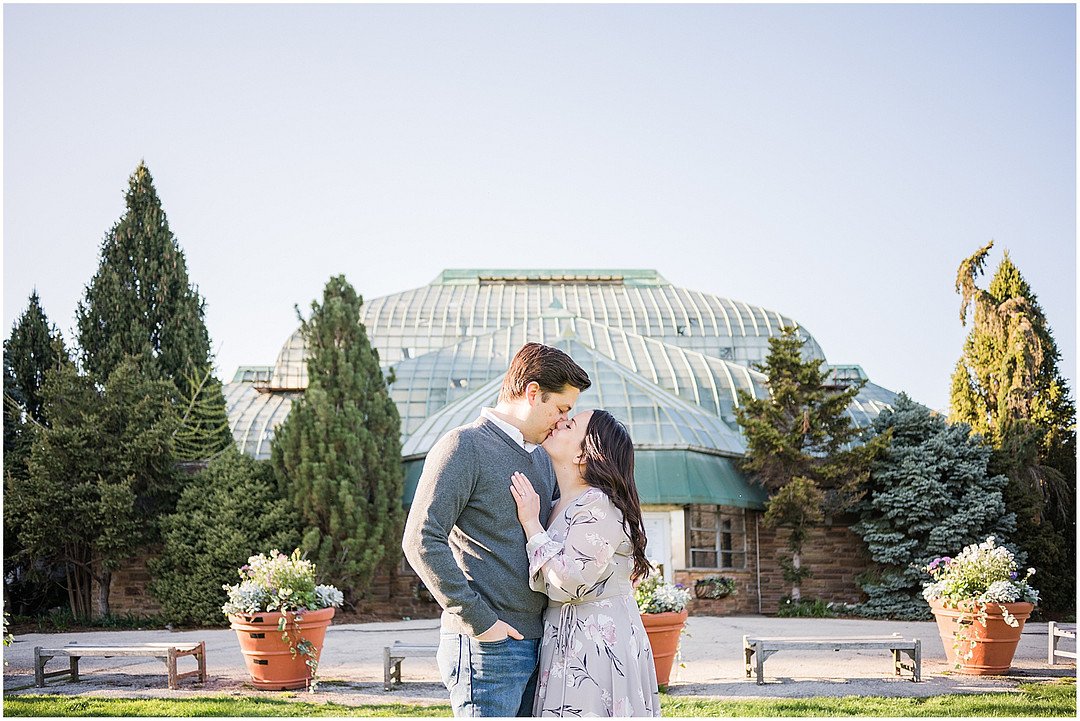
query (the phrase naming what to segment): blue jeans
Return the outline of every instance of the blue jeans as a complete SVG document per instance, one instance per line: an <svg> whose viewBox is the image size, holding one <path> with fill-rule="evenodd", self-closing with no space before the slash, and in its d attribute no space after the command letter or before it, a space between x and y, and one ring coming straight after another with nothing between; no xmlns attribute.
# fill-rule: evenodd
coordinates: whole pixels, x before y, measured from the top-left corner
<svg viewBox="0 0 1080 721"><path fill-rule="evenodd" d="M510 638L494 642L481 642L467 635L441 633L437 661L443 682L447 687L455 716L500 717L531 716L536 691L539 639L518 640Z"/></svg>

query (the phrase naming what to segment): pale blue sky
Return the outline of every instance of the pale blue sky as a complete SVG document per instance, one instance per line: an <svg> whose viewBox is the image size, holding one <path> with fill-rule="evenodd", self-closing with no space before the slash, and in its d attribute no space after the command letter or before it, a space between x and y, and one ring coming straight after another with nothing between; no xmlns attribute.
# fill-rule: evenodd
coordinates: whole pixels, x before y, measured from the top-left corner
<svg viewBox="0 0 1080 721"><path fill-rule="evenodd" d="M565 267L654 268L677 285L765 306L794 317L816 336L831 363L860 363L875 382L943 410L964 334L952 285L960 260L994 238L991 272L1006 248L1038 294L1054 329L1070 384L1076 377L1076 12L1072 5L594 6L160 6L4 6L4 336L36 285L49 316L71 339L76 304L96 268L100 241L122 212L127 176L144 157L207 305L207 322L225 381L239 364L270 364L296 324L293 304L308 305L332 274L343 273L368 298L424 285L447 267Z"/></svg>

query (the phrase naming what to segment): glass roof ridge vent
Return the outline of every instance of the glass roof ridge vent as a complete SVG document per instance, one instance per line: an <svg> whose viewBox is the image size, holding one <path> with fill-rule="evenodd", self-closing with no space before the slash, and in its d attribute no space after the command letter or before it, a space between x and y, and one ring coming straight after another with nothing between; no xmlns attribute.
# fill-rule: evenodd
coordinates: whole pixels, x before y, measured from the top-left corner
<svg viewBox="0 0 1080 721"><path fill-rule="evenodd" d="M635 286L662 286L671 285L654 269L505 269L444 269L433 282L434 285L466 285L521 284L576 284L581 283Z"/></svg>

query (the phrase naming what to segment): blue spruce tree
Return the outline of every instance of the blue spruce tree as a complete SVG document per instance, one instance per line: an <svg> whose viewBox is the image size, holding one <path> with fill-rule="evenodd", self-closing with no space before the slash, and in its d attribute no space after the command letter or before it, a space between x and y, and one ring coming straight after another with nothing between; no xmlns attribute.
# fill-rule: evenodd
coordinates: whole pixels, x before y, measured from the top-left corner
<svg viewBox="0 0 1080 721"><path fill-rule="evenodd" d="M1007 512L1002 493L1009 480L1003 475L990 476L987 471L992 451L978 435L971 435L968 424L952 424L901 394L894 410L884 412L875 420L874 431L891 438L883 456L874 464L866 493L856 508L862 520L852 527L863 539L877 567L861 579L863 591L870 597L859 609L865 616L910 619L930 619L929 607L920 594L925 575L920 569L936 557L954 553L993 534L1001 540L1016 529L1016 515Z"/></svg>

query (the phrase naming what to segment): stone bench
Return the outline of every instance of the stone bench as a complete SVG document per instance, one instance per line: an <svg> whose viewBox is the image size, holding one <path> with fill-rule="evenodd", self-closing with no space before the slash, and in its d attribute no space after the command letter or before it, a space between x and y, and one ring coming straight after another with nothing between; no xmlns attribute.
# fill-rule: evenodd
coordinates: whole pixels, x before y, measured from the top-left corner
<svg viewBox="0 0 1080 721"><path fill-rule="evenodd" d="M92 646L69 645L64 647L51 649L35 646L35 686L44 687L46 678L68 675L71 681L79 681L78 660L83 657L154 657L164 661L167 668L169 689L175 690L181 679L198 675L200 683L205 683L207 677L206 670L205 642L196 643L154 643L125 646L96 645ZM194 656L198 665L197 670L177 674L177 657ZM48 661L57 656L66 656L69 660L69 668L45 673L45 666Z"/></svg>
<svg viewBox="0 0 1080 721"><path fill-rule="evenodd" d="M390 691L401 682L401 661L408 657L436 657L438 645L426 644L407 644L400 642L394 642L392 646L384 646L384 691Z"/></svg>
<svg viewBox="0 0 1080 721"><path fill-rule="evenodd" d="M757 684L764 684L763 666L766 660L778 651L785 650L812 650L873 649L888 650L892 652L895 674L900 677L902 669L912 673L912 681L921 682L921 643L920 639L906 640L899 633L888 636L842 637L743 637L746 677L750 678L755 668ZM901 654L906 654L911 660L910 664L904 663L901 658Z"/></svg>
<svg viewBox="0 0 1080 721"><path fill-rule="evenodd" d="M1073 651L1066 651L1059 648L1060 641L1063 639L1071 639L1075 644L1076 634L1076 624L1062 624L1051 621L1048 625L1048 659L1047 663L1051 665L1058 663L1058 658L1069 658L1075 661L1077 657L1075 646Z"/></svg>

